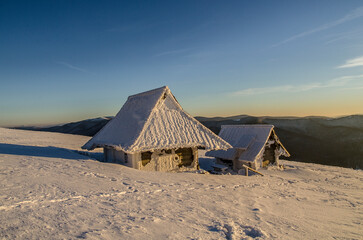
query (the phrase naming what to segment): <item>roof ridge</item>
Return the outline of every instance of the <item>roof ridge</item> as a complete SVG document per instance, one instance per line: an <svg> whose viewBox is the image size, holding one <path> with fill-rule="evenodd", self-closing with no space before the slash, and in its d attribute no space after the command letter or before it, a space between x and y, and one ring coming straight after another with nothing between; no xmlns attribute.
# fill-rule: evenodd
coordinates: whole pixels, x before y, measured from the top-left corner
<svg viewBox="0 0 363 240"><path fill-rule="evenodd" d="M136 97L143 96L147 95L152 94L157 91L160 90L164 89L164 91L167 89L169 89L168 86L165 86L157 88L154 89L139 93L132 95L129 96L128 99Z"/></svg>
<svg viewBox="0 0 363 240"><path fill-rule="evenodd" d="M250 127L270 127L274 128L275 126L271 124L239 124L237 125L221 125L221 128L235 128Z"/></svg>

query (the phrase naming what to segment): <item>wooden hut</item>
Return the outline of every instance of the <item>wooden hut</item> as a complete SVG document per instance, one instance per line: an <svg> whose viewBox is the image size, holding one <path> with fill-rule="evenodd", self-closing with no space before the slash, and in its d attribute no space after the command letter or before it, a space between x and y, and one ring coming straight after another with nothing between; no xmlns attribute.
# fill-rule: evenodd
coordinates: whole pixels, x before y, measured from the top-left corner
<svg viewBox="0 0 363 240"><path fill-rule="evenodd" d="M227 164L236 171L243 168L243 164L256 170L262 167L264 167L270 164L278 164L279 158L281 156L289 157L290 155L280 141L275 132L273 125L223 125L219 134L219 136L225 140L234 147L225 151L220 150L207 152L207 156L215 157L219 163Z"/></svg>
<svg viewBox="0 0 363 240"><path fill-rule="evenodd" d="M195 170L199 168L198 161L198 148L203 148L211 150L226 149L233 147L211 131L183 110L168 87L166 86L160 88L130 96L116 116L90 140L81 148L91 150L102 147L104 150L104 161L120 163L136 169L155 171L170 171Z"/></svg>

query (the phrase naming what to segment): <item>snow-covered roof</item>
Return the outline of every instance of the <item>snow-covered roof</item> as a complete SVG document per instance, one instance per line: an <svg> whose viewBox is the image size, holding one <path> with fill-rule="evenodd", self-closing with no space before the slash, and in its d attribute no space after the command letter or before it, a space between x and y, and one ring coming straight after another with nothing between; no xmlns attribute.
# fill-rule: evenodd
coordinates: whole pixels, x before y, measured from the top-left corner
<svg viewBox="0 0 363 240"><path fill-rule="evenodd" d="M217 151L211 151L205 154L208 156L231 160L236 159L246 161L253 161L264 151L262 151L270 136L273 132L274 140L283 148L283 155L290 156L286 149L282 145L274 131L274 125L222 125L221 130L219 136L228 142L233 146L233 149L229 149L226 151L219 150Z"/></svg>
<svg viewBox="0 0 363 240"><path fill-rule="evenodd" d="M209 150L226 149L231 148L232 146L207 128L183 110L167 86L130 96L115 117L90 140L82 148L91 150L98 147L110 147L130 153L145 151L152 151L156 149L166 149L186 147L203 147Z"/></svg>

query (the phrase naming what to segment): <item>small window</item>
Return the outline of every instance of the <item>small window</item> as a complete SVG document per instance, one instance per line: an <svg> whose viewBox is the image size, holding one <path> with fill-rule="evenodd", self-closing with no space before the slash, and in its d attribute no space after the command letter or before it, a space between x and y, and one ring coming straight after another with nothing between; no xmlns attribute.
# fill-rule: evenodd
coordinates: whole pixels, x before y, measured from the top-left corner
<svg viewBox="0 0 363 240"><path fill-rule="evenodd" d="M151 158L152 152L148 151L149 152L143 152L141 153L141 157L142 165L145 166L151 161Z"/></svg>

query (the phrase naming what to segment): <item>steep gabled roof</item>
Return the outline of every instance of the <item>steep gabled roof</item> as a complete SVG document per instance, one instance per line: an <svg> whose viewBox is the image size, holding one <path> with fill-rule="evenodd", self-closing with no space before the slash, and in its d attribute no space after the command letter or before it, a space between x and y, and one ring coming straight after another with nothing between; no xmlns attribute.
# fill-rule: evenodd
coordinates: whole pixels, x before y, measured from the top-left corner
<svg viewBox="0 0 363 240"><path fill-rule="evenodd" d="M164 87L130 96L124 105L115 117L88 142L82 148L91 150L98 147L111 147L129 153L144 151L152 151L156 149L166 149L186 147L203 147L207 149L228 149L232 146L219 137L183 110L167 86Z"/></svg>
<svg viewBox="0 0 363 240"><path fill-rule="evenodd" d="M291 156L290 155L281 143L274 131L274 125L223 125L219 134L219 136L228 142L233 146L233 149L229 149L226 151L217 150L219 151L211 151L206 154L208 156L231 160L235 159L247 161L254 161L257 156L262 153L264 147L269 139L270 135L273 134L275 140L281 147L283 151L283 155L287 156Z"/></svg>

